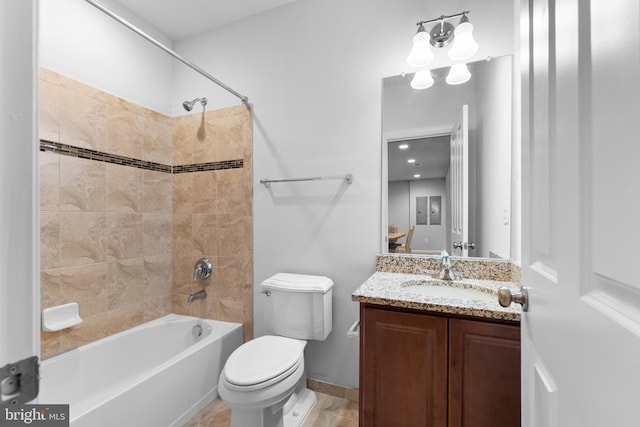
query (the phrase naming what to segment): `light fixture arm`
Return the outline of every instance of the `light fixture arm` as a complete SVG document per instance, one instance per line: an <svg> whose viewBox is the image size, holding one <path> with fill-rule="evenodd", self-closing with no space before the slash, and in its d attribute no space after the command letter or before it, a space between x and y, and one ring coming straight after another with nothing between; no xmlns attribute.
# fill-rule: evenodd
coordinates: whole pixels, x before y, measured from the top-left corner
<svg viewBox="0 0 640 427"><path fill-rule="evenodd" d="M452 15L447 16L443 15L439 17L434 19L421 21L416 24L418 26L426 24L428 24L436 22L441 22L441 28L444 24L444 22L452 19L464 16L466 17L466 15L471 12L469 11L462 11L462 12ZM442 27L441 30L442 32Z"/></svg>

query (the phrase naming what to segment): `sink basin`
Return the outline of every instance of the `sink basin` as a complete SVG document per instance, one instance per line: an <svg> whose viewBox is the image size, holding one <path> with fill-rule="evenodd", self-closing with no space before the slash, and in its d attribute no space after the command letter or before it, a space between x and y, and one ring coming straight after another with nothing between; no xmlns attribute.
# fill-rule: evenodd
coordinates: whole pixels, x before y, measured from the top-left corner
<svg viewBox="0 0 640 427"><path fill-rule="evenodd" d="M436 297L452 298L472 300L497 301L497 296L476 288L466 288L459 285L448 283L444 281L432 280L418 280L414 281L408 281L401 284L401 290L415 294Z"/></svg>

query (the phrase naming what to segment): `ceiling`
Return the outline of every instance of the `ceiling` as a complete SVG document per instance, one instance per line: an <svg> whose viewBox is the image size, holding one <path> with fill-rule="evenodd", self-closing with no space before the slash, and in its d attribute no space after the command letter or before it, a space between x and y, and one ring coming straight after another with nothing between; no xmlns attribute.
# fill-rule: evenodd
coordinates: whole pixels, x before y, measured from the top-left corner
<svg viewBox="0 0 640 427"><path fill-rule="evenodd" d="M118 3L174 41L195 35L253 15L291 3L296 0L112 0Z"/></svg>
<svg viewBox="0 0 640 427"><path fill-rule="evenodd" d="M436 179L445 177L449 169L450 149L450 136L441 136L401 141L388 142L388 181L394 181L424 179ZM406 149L399 149L400 144L406 144L410 146ZM408 159L414 159L415 163L408 163ZM415 174L421 174L418 178L414 177Z"/></svg>

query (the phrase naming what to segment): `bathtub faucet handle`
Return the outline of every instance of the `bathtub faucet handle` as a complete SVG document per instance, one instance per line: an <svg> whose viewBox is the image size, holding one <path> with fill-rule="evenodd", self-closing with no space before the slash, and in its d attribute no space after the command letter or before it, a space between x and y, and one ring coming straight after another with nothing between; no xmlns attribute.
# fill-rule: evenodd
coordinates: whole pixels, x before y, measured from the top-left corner
<svg viewBox="0 0 640 427"><path fill-rule="evenodd" d="M195 263L194 268L194 282L200 279L206 279L210 277L212 272L212 266L211 262L207 259L201 258Z"/></svg>

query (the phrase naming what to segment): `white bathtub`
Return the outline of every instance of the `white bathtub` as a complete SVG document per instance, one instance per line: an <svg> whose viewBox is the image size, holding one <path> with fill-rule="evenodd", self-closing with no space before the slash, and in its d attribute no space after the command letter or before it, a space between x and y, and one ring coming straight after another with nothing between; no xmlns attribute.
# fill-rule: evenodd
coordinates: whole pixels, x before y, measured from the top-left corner
<svg viewBox="0 0 640 427"><path fill-rule="evenodd" d="M199 319L192 317L171 314L43 361L40 368L41 381L38 402L44 404L70 404L70 423L72 427L151 427L180 426L216 398L219 375L229 354L243 342L242 324ZM191 330L196 324L202 325L203 335L195 338Z"/></svg>

